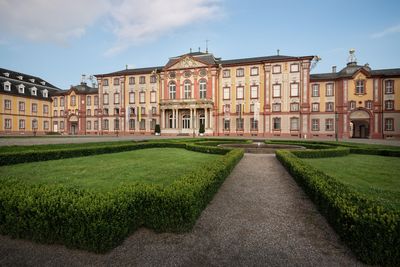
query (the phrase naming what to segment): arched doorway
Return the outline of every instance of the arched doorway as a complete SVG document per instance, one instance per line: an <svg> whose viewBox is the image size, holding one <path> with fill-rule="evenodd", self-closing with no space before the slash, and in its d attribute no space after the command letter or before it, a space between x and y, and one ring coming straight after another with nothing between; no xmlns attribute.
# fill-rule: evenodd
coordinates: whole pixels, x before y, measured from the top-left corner
<svg viewBox="0 0 400 267"><path fill-rule="evenodd" d="M183 115L182 121L183 129L189 129L190 127L190 115L184 114L186 115Z"/></svg>
<svg viewBox="0 0 400 267"><path fill-rule="evenodd" d="M370 134L370 115L367 111L363 110L355 110L357 111L353 111L350 115L350 120L351 126L350 124L351 136L353 138L369 138Z"/></svg>
<svg viewBox="0 0 400 267"><path fill-rule="evenodd" d="M75 115L71 115L69 119L69 126L70 124L69 134L74 135L76 135L77 134L79 129L78 126L78 117Z"/></svg>

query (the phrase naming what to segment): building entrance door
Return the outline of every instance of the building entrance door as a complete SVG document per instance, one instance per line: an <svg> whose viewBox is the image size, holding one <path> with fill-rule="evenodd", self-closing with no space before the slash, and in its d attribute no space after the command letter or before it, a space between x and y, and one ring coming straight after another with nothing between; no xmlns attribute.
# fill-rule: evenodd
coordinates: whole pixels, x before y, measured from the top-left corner
<svg viewBox="0 0 400 267"><path fill-rule="evenodd" d="M72 135L76 135L78 130L78 128L77 123L71 123L71 133Z"/></svg>

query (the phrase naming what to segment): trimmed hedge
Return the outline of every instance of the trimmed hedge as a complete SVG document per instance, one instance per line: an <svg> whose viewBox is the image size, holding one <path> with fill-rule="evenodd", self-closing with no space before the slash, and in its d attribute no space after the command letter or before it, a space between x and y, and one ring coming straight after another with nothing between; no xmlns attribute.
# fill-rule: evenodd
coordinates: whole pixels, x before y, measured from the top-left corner
<svg viewBox="0 0 400 267"><path fill-rule="evenodd" d="M182 232L191 229L198 217L217 191L225 179L243 155L242 150L234 150L188 145L188 149L198 151L202 149L210 153L225 154L221 158L180 178L167 187L141 184L122 186L111 192L104 193L74 188L63 185L31 185L21 181L9 179L0 179L0 233L10 235L17 238L25 238L40 242L51 243L62 243L69 247L79 248L96 252L104 252L120 244L126 236L140 226L145 226L160 231ZM156 147L154 143L146 143L148 147ZM173 145L157 143L157 147ZM145 148L141 144L135 148ZM187 144L178 144L184 148Z"/></svg>
<svg viewBox="0 0 400 267"><path fill-rule="evenodd" d="M339 157L348 155L350 153L350 149L349 148L341 147L335 147L333 148L320 149L302 150L293 150L292 153L298 157L301 158L316 158L335 157Z"/></svg>
<svg viewBox="0 0 400 267"><path fill-rule="evenodd" d="M400 213L394 210L390 210L369 199L337 180L316 169L304 162L289 151L280 150L275 153L278 159L304 190L336 231L344 242L349 246L359 259L369 264L377 264L393 266L398 266L400 259Z"/></svg>
<svg viewBox="0 0 400 267"><path fill-rule="evenodd" d="M351 153L358 154L359 154L378 155L383 156L400 157L400 150L384 149L379 149L355 147L351 147L350 150Z"/></svg>

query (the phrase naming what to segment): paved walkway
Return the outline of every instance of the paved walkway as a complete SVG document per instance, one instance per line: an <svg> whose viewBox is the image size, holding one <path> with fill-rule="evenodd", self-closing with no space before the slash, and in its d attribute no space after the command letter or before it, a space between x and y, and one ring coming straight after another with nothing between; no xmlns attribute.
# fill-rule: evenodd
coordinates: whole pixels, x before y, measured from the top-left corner
<svg viewBox="0 0 400 267"><path fill-rule="evenodd" d="M256 154L246 154L224 183L212 201L204 211L191 232L184 234L157 234L147 229L139 229L121 245L105 255L98 255L82 251L68 249L60 245L43 245L21 240L14 240L0 235L0 266L18 265L41 266L188 266L358 266L362 264L356 260L350 251L339 241L337 236L307 197L276 159L274 155Z"/></svg>

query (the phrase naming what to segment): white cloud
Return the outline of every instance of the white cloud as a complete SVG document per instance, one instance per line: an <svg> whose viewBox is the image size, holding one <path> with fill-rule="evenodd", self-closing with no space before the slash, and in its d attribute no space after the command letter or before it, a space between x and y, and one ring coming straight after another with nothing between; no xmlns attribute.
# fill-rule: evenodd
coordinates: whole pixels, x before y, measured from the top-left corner
<svg viewBox="0 0 400 267"><path fill-rule="evenodd" d="M123 0L117 7L112 9L111 16L114 22L114 30L117 40L113 47L107 51L107 54L113 54L125 49L132 45L138 44L158 38L163 35L184 26L194 23L212 19L216 17L220 16L220 1L212 0L175 0L171 1L159 0L146 1L138 0Z"/></svg>
<svg viewBox="0 0 400 267"><path fill-rule="evenodd" d="M82 1L78 0L29 0L25 1L5 0L0 0L0 30L6 32L11 35L18 36L32 41L49 42L55 42L63 44L67 43L70 39L82 36L85 32L87 27L91 25L96 19L107 11L110 4L107 0L86 0Z"/></svg>
<svg viewBox="0 0 400 267"><path fill-rule="evenodd" d="M400 33L400 24L398 25L397 25L387 28L380 32L375 33L371 35L371 38L377 39L391 34Z"/></svg>
<svg viewBox="0 0 400 267"><path fill-rule="evenodd" d="M32 41L66 44L84 35L88 27L103 19L113 26L108 29L116 36L116 41L106 54L111 55L119 52L131 46L156 39L170 32L190 24L212 19L220 16L220 0L140 0L27 0L23 1L7 0L0 0L0 31L8 36L17 36Z"/></svg>

